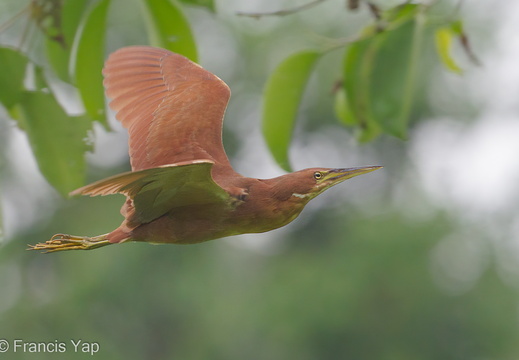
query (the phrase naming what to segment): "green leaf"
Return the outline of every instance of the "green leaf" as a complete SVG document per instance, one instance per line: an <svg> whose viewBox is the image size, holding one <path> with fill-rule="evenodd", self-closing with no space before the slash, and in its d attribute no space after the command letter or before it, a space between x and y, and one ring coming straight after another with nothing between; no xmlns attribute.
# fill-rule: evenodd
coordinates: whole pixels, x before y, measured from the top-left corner
<svg viewBox="0 0 519 360"><path fill-rule="evenodd" d="M451 55L452 43L452 39L455 34L453 30L449 27L443 27L435 30L435 41L437 52L440 58L443 65L449 70L453 72L458 74L462 74L462 69L458 66L454 60Z"/></svg>
<svg viewBox="0 0 519 360"><path fill-rule="evenodd" d="M343 71L343 81L347 105L351 113L356 119L351 122L359 124L359 140L364 142L369 141L379 135L380 131L380 127L374 119L372 113L371 106L371 102L370 86L374 65L375 56L381 44L380 37L375 36L355 43L348 48L344 58Z"/></svg>
<svg viewBox="0 0 519 360"><path fill-rule="evenodd" d="M400 138L405 138L407 130L407 125L412 114L416 97L417 85L417 74L423 61L421 46L424 40L423 34L424 20L421 8L415 5L399 6L401 13L393 13L389 18L395 19L393 23L389 23L386 29L372 37L357 41L348 48L344 58L343 76L345 89L351 111L358 119L361 130L360 139L364 141L370 140L377 136L382 130Z"/></svg>
<svg viewBox="0 0 519 360"><path fill-rule="evenodd" d="M315 63L322 53L315 51L303 51L292 55L287 58L281 63L278 66L270 76L265 87L264 98L263 120L262 121L264 137L271 152L278 164L285 170L290 171L288 155L288 150L299 106L307 81Z"/></svg>
<svg viewBox="0 0 519 360"><path fill-rule="evenodd" d="M421 8L419 4L403 4L391 8L387 10L382 13L382 20L388 23L387 28L395 28L413 19Z"/></svg>
<svg viewBox="0 0 519 360"><path fill-rule="evenodd" d="M100 0L91 6L87 15L81 25L80 30L76 39L75 68L74 68L76 83L78 88L87 113L92 118L100 122L106 127L108 126L105 114L105 101L103 83L102 71L104 60L104 52L107 11L111 0Z"/></svg>
<svg viewBox="0 0 519 360"><path fill-rule="evenodd" d="M33 66L34 70L32 71L34 72L33 89L31 86L31 90L35 90L39 91L42 90L47 91L49 90L49 86L47 82L43 68L38 66Z"/></svg>
<svg viewBox="0 0 519 360"><path fill-rule="evenodd" d="M416 15L411 23L413 28L408 57L405 59L407 63L407 67L404 87L402 95L402 106L395 124L392 128L396 129L396 135L404 139L407 135L407 128L413 109L416 105L418 84L418 74L424 69L423 64L425 63L424 58L424 54L422 45L425 41L425 29L426 19L423 11L418 11ZM419 10L425 9L423 6ZM421 90L425 87L421 85Z"/></svg>
<svg viewBox="0 0 519 360"><path fill-rule="evenodd" d="M2 71L0 71L0 102L8 109L12 108L20 99L24 88L24 82L28 60L26 56L16 50L2 46L0 49L0 63L2 66Z"/></svg>
<svg viewBox="0 0 519 360"><path fill-rule="evenodd" d="M353 114L349 105L347 96L343 86L341 86L336 92L335 94L334 109L336 117L340 120L343 124L352 126L353 125L358 125L356 117Z"/></svg>
<svg viewBox="0 0 519 360"><path fill-rule="evenodd" d="M22 95L20 103L16 107L16 112L27 134L39 167L45 177L61 194L66 195L71 191L83 185L85 174L85 164L84 153L91 148L85 143L91 124L90 120L84 117L71 117L66 114L52 94L32 91L25 91Z"/></svg>
<svg viewBox="0 0 519 360"><path fill-rule="evenodd" d="M197 61L197 51L195 41L188 22L182 11L181 7L174 1L166 0L141 0L144 6L146 15L146 19L150 41L152 45L164 48L183 55L195 62Z"/></svg>
<svg viewBox="0 0 519 360"><path fill-rule="evenodd" d="M207 8L210 11L214 13L215 11L215 7L214 0L180 0L181 2L185 4L199 6Z"/></svg>
<svg viewBox="0 0 519 360"><path fill-rule="evenodd" d="M5 238L3 216L2 204L0 201L0 246L3 246L5 242Z"/></svg>
<svg viewBox="0 0 519 360"><path fill-rule="evenodd" d="M70 59L72 47L75 35L80 23L81 17L84 12L88 0L65 0L61 8L61 31L63 35L63 42L61 43L49 38L46 38L45 43L47 58L52 68L59 78L67 82L72 82L69 71L70 69Z"/></svg>
<svg viewBox="0 0 519 360"><path fill-rule="evenodd" d="M450 30L457 36L462 36L464 33L463 26L463 22L460 20L454 20L450 25Z"/></svg>

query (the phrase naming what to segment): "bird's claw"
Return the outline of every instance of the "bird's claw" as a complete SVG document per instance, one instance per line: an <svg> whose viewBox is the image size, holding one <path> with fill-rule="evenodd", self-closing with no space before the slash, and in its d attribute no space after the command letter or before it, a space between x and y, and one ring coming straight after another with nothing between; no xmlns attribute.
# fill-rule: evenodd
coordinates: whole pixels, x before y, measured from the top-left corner
<svg viewBox="0 0 519 360"><path fill-rule="evenodd" d="M105 235L89 238L91 237L86 237L63 234L56 234L49 240L44 243L39 243L35 245L29 245L28 250L40 250L46 253L69 250L89 250L104 246L111 244L109 240L107 240Z"/></svg>

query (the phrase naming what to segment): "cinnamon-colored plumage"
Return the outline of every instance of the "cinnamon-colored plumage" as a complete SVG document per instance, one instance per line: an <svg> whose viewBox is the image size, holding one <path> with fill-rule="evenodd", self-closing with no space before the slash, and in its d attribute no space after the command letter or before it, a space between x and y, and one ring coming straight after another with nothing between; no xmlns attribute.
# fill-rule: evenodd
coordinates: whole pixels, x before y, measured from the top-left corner
<svg viewBox="0 0 519 360"><path fill-rule="evenodd" d="M222 122L230 94L228 86L219 78L182 56L162 49L145 46L132 46L115 51L106 62L103 72L107 97L112 99L110 106L116 113L116 117L129 131L129 149L132 171L102 180L74 191L73 195L107 195L121 193L128 197L120 212L126 218L119 227L110 233L94 237L77 236L58 234L48 241L30 248L49 252L80 249L87 250L111 244L132 241L185 244L196 243L238 234L264 232L283 226L295 219L310 200L328 188L349 178L375 170L381 166L372 166L343 169L311 168L270 179L257 179L245 177L235 172L230 164L222 144Z"/></svg>

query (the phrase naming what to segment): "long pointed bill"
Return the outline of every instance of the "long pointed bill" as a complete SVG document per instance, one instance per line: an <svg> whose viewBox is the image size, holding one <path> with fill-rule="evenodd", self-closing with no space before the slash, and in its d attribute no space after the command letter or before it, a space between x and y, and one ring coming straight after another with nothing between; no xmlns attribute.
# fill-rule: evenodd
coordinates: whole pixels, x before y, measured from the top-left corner
<svg viewBox="0 0 519 360"><path fill-rule="evenodd" d="M334 169L329 172L327 176L327 180L331 181L334 185L341 182L356 176L364 174L383 168L383 166L367 166L363 167L356 167L340 169Z"/></svg>

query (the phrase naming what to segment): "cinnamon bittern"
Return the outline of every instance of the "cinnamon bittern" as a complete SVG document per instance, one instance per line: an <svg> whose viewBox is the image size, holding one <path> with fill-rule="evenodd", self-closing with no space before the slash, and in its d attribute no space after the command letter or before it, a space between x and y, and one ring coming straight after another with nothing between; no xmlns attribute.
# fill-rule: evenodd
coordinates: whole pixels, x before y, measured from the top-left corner
<svg viewBox="0 0 519 360"><path fill-rule="evenodd" d="M120 49L109 57L103 69L105 92L112 100L109 105L116 113L116 118L129 130L129 149L132 171L107 178L73 191L72 195L99 195L124 194L127 199L120 211L125 219L119 227L110 233L93 237L56 234L49 241L32 246L31 249L51 252L65 250L88 250L112 244L134 241L157 243L190 244L239 234L265 232L284 226L295 219L309 201L327 189L350 178L376 170L382 166L370 166L338 169L322 168L306 169L270 179L257 179L242 176L233 170L222 145L222 122L230 95L230 88L216 76L182 56L162 49L144 46L133 46Z"/></svg>

